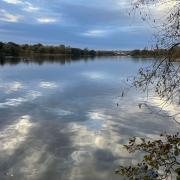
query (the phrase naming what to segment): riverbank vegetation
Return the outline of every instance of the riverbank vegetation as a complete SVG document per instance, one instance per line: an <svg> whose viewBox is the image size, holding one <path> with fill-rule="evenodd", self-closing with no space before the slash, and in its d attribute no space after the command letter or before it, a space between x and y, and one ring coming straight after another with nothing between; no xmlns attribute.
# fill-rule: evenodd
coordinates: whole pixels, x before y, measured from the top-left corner
<svg viewBox="0 0 180 180"><path fill-rule="evenodd" d="M149 50L145 48L146 49L141 50L137 49L130 52L130 55L134 57L167 57L169 53L170 52L166 49L157 49ZM180 47L178 46L174 48L173 48L171 57L173 58L171 59L177 59L177 61L180 57Z"/></svg>
<svg viewBox="0 0 180 180"><path fill-rule="evenodd" d="M51 45L35 44L31 45L25 44L20 45L13 42L10 42L6 43L0 42L0 57L8 56L17 57L21 56L22 57L42 56L47 56L52 55L61 57L71 57L72 59L76 59L81 57L85 57L106 56L129 56L127 55L134 57L158 57L167 56L168 52L168 50L164 49L158 49L150 50L146 48L142 50L136 49L137 50L128 51L124 51L118 50L120 51L95 50L91 50L87 48L83 49L71 47L70 46L60 45L55 46ZM180 59L180 47L175 47L173 50L172 55L173 53L173 59Z"/></svg>
<svg viewBox="0 0 180 180"><path fill-rule="evenodd" d="M46 45L38 44L31 45L25 44L20 45L13 42L10 42L6 43L0 42L0 56L23 56L42 55L57 55L77 57L86 56L112 56L116 54L112 51L100 51L90 50L86 48L84 49L76 48L68 46L63 45L55 46Z"/></svg>

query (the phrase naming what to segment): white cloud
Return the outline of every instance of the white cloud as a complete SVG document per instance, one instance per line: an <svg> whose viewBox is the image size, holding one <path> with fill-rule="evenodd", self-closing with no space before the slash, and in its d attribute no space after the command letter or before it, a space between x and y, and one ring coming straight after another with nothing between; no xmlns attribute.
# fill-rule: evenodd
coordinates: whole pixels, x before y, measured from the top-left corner
<svg viewBox="0 0 180 180"><path fill-rule="evenodd" d="M20 0L2 0L5 2L11 4L21 4L23 2Z"/></svg>
<svg viewBox="0 0 180 180"><path fill-rule="evenodd" d="M81 34L84 36L95 37L102 37L108 34L108 31L104 30L89 30Z"/></svg>
<svg viewBox="0 0 180 180"><path fill-rule="evenodd" d="M42 88L49 89L53 89L58 87L58 85L56 83L52 82L40 82L40 85L38 85Z"/></svg>
<svg viewBox="0 0 180 180"><path fill-rule="evenodd" d="M145 26L141 25L133 25L135 26L130 25L128 26L123 26L116 29L118 31L127 33L125 32L137 32L141 30L145 31L144 30Z"/></svg>
<svg viewBox="0 0 180 180"><path fill-rule="evenodd" d="M130 8L131 2L128 0L117 0L116 3L114 3L116 6L116 8L120 8L121 9L126 8Z"/></svg>
<svg viewBox="0 0 180 180"><path fill-rule="evenodd" d="M27 1L15 0L2 0L7 3L16 5L20 5L24 11L31 12L38 11L40 8L36 6L35 6L31 3Z"/></svg>
<svg viewBox="0 0 180 180"><path fill-rule="evenodd" d="M139 4L141 4L141 6L139 7L143 8L145 14L149 13L149 10L151 10L153 14L150 15L157 15L157 13L160 15L165 15L170 12L168 11L173 8L176 4L177 6L177 0L172 0L162 1L164 2L160 1L148 3L148 0L147 3L141 3L137 0L134 0L133 3L134 5ZM148 9L147 7L148 5Z"/></svg>
<svg viewBox="0 0 180 180"><path fill-rule="evenodd" d="M167 10L171 9L172 8L176 5L177 2L173 0L169 0L171 1L168 1L164 3L158 3L155 9L155 10L163 12L166 12L167 14Z"/></svg>
<svg viewBox="0 0 180 180"><path fill-rule="evenodd" d="M37 18L37 21L42 24L49 24L57 22L57 19L53 18Z"/></svg>
<svg viewBox="0 0 180 180"><path fill-rule="evenodd" d="M35 7L32 3L26 2L24 2L24 6L26 6L22 9L25 11L30 12L38 11L40 8L36 6Z"/></svg>
<svg viewBox="0 0 180 180"><path fill-rule="evenodd" d="M0 21L11 22L17 22L23 17L20 15L15 15L10 13L3 9L0 9Z"/></svg>
<svg viewBox="0 0 180 180"><path fill-rule="evenodd" d="M162 27L162 24L167 22L167 16L169 16L171 11L176 4L177 6L177 1L175 0L168 0L166 1L157 1L156 3L152 3L148 5L148 7L147 9L147 5L142 5L141 8L143 8L143 16L146 17L146 14L149 15L151 20L155 20L155 24L152 25L155 26L156 26L159 32L159 27ZM148 19L146 18L145 18L146 20Z"/></svg>

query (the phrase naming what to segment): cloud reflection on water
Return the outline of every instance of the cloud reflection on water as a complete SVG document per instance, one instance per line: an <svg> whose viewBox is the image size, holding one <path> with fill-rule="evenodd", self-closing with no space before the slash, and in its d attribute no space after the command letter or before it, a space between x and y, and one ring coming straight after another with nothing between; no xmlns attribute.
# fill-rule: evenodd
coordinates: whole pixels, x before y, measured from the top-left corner
<svg viewBox="0 0 180 180"><path fill-rule="evenodd" d="M87 78L89 79L96 80L102 80L110 77L103 72L100 72L96 71L98 72L94 71L86 71L88 72L83 72L82 75Z"/></svg>
<svg viewBox="0 0 180 180"><path fill-rule="evenodd" d="M157 138L163 129L169 132L174 132L178 129L175 123L171 120L152 113L144 106L139 110L138 103L144 101L139 94L133 90L126 92L124 97L119 97L125 86L118 85L117 80L126 77L126 70L128 75L133 71L135 63L127 60L115 61L110 58L105 64L99 61L94 61L88 64L80 62L66 66L57 66L57 64L44 64L41 66L34 65L30 66L26 70L27 65L19 64L13 68L5 69L4 74L5 80L10 84L9 75L14 78L19 80L24 88L22 93L21 86L17 83L14 87L14 93L10 94L2 94L1 99L0 107L2 123L0 133L2 141L1 147L0 172L9 172L11 169L14 173L13 179L18 180L22 180L26 179L31 180L46 180L50 179L57 180L107 180L111 179L115 180L120 178L113 174L115 168L120 164L128 164L135 163L139 156L129 155L122 145L127 143L129 137L136 136L152 138ZM152 104L153 108L157 108L156 104ZM62 88L65 82L66 90ZM26 69L23 71L19 71L19 69ZM121 66L125 63L128 66Z"/></svg>
<svg viewBox="0 0 180 180"><path fill-rule="evenodd" d="M30 131L30 130L34 125L35 124L31 122L31 117L28 115L23 115L25 116L21 116L17 121L12 124L9 125L2 130L0 134L0 151L2 154L0 155L12 155L17 148L23 143L25 142L26 138L26 137Z"/></svg>
<svg viewBox="0 0 180 180"><path fill-rule="evenodd" d="M49 113L56 114L54 115L61 116L66 116L71 115L74 113L72 111L61 109L60 107L58 108L46 108L46 111Z"/></svg>
<svg viewBox="0 0 180 180"><path fill-rule="evenodd" d="M12 98L11 99L9 98L6 99L5 102L1 102L0 104L0 108L5 108L9 107L13 106L11 107L16 107L26 102L28 102L32 101L41 96L43 95L40 93L41 92L30 90L32 91L28 91L28 92L24 97Z"/></svg>
<svg viewBox="0 0 180 180"><path fill-rule="evenodd" d="M151 99L153 105L157 107L158 107L158 112L156 109L155 113L156 112L165 116L166 116L166 115L170 117L175 118L175 119L179 124L180 122L180 108L178 104L174 102L173 104L173 102L169 102L165 103L161 98L155 97L153 99L152 97L152 101Z"/></svg>
<svg viewBox="0 0 180 180"><path fill-rule="evenodd" d="M88 178L88 175L84 173L86 173L89 167L93 173L93 177L101 179L109 177L108 171L105 169L110 169L116 165L123 161L122 157L126 159L131 157L124 148L122 144L118 143L124 138L128 138L123 135L124 134L120 135L118 131L114 131L114 126L117 126L117 122L113 122L113 117L107 114L104 109L95 110L86 114L88 118L87 122L71 123L70 122L66 130L67 132L75 134L71 138L72 146L79 150L72 152L71 157L73 165L72 169L70 171L70 179L80 179ZM100 171L96 166L97 164L99 165L106 166L106 168L102 168ZM95 127L91 128L93 122Z"/></svg>
<svg viewBox="0 0 180 180"><path fill-rule="evenodd" d="M1 88L6 94L10 94L10 93L19 91L20 90L25 88L25 84L24 86L21 82L16 81L12 81L14 82L6 83L1 82L0 86L0 90Z"/></svg>

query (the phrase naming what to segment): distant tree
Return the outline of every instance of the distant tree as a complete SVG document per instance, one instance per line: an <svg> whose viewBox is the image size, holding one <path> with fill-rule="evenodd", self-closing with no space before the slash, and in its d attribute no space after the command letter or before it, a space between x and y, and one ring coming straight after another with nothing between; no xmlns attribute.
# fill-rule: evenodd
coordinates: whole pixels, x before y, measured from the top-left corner
<svg viewBox="0 0 180 180"><path fill-rule="evenodd" d="M75 48L71 48L71 54L76 57L80 57L82 54L81 53L81 49Z"/></svg>
<svg viewBox="0 0 180 180"><path fill-rule="evenodd" d="M94 50L90 50L89 52L90 56L96 56L96 51Z"/></svg>
<svg viewBox="0 0 180 180"><path fill-rule="evenodd" d="M4 54L3 53L3 47L4 43L0 42L0 55Z"/></svg>
<svg viewBox="0 0 180 180"><path fill-rule="evenodd" d="M85 56L88 55L89 51L88 48L85 48L83 51L83 53Z"/></svg>
<svg viewBox="0 0 180 180"><path fill-rule="evenodd" d="M61 55L69 57L78 58L76 57L87 56L106 55L113 55L113 51L105 51L101 54L98 54L97 51L93 50L84 49L69 47L71 46L66 47L65 45L55 46L49 46L40 44L40 43L32 45L25 44L21 45L16 44L12 42L5 43L1 42L0 43L0 57L5 56L18 56L45 55ZM51 59L52 61L52 58Z"/></svg>
<svg viewBox="0 0 180 180"><path fill-rule="evenodd" d="M136 50L131 51L131 55L134 56L140 56L141 53L140 50L136 49Z"/></svg>
<svg viewBox="0 0 180 180"><path fill-rule="evenodd" d="M7 42L9 43L3 44L2 50L4 54L11 56L16 56L20 54L20 50L19 45L16 44L12 42Z"/></svg>

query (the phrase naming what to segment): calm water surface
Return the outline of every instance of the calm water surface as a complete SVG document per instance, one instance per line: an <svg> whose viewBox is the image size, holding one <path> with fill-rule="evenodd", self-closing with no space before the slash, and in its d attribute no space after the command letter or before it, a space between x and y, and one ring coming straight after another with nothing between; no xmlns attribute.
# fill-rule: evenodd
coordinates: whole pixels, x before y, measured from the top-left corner
<svg viewBox="0 0 180 180"><path fill-rule="evenodd" d="M50 180L115 180L121 178L114 175L114 169L120 164L126 164L136 162L135 158L123 149L122 144L127 143L129 137L135 136L148 137L154 138L163 131L173 132L177 130L177 125L172 120L163 117L156 114L152 114L150 110L144 107L139 110L138 103L148 99L133 89L128 90L127 85L122 81L137 73L139 67L149 65L152 60L138 59L132 59L128 57L110 57L84 61L83 59L79 61L63 63L53 62L55 63L45 62L42 65L33 63L5 64L0 67L0 180ZM149 100L151 104L151 108L157 109L158 107L154 101ZM122 99L121 94L125 89L125 95Z"/></svg>

